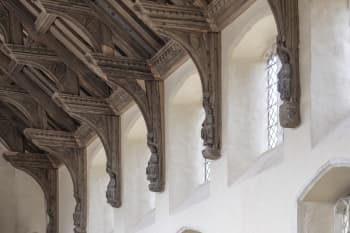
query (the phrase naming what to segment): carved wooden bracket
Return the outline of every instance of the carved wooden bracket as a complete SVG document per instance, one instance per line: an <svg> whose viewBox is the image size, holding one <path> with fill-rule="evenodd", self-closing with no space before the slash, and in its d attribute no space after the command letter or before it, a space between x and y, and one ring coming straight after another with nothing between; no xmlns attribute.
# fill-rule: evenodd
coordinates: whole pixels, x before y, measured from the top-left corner
<svg viewBox="0 0 350 233"><path fill-rule="evenodd" d="M74 196L76 203L75 211L73 215L74 223L74 233L86 233L87 215L87 174L86 151L85 146L71 133L50 130L30 129L26 129L24 133L28 139L32 140L33 143L43 150L44 150L52 155L56 158L64 163L70 173L72 179L74 191Z"/></svg>
<svg viewBox="0 0 350 233"><path fill-rule="evenodd" d="M59 209L58 202L59 198L58 187L58 173L57 166L51 162L47 155L41 154L34 154L23 152L5 152L3 155L6 160L12 164L12 166L25 172L33 178L40 186L44 194L46 201L46 211L49 221L47 227L47 233L58 233L59 223L58 219L59 217Z"/></svg>
<svg viewBox="0 0 350 233"><path fill-rule="evenodd" d="M120 117L115 114L107 102L101 99L89 97L81 97L56 93L54 96L54 100L72 117L79 121L84 122L96 131L100 138L105 148L107 159L107 168L106 170L110 177L110 181L107 190L106 195L108 203L115 207L121 207L121 164L120 166L121 154Z"/></svg>
<svg viewBox="0 0 350 233"><path fill-rule="evenodd" d="M289 128L295 128L299 126L301 122L300 113L300 84L299 61L299 16L298 1L280 0L268 0L276 20L278 29L277 46L277 52L282 64L282 68L278 74L278 89L281 99L283 102L280 108L280 123L282 127Z"/></svg>
<svg viewBox="0 0 350 233"><path fill-rule="evenodd" d="M208 159L217 159L220 157L221 141L221 50L221 40L220 35L215 26L210 24L210 20L206 16L204 10L200 8L187 6L179 6L163 4L147 1L137 0L135 8L140 14L143 19L152 27L156 29L161 33L173 39L183 46L192 58L198 69L201 78L203 93L203 105L206 115L202 129L202 138L204 142L205 149L203 151L203 156Z"/></svg>
<svg viewBox="0 0 350 233"><path fill-rule="evenodd" d="M14 86L0 84L0 101L8 103L16 107L28 120L33 127L42 128L46 128L47 121L45 112L43 108L23 90Z"/></svg>
<svg viewBox="0 0 350 233"><path fill-rule="evenodd" d="M163 100L164 96L163 89L163 81L155 80L150 68L146 62L139 59L119 58L120 57L111 58L95 54L93 57L97 63L96 65L106 74L105 79L106 83L113 88L119 88L121 87L132 96L142 113L147 126L148 136L147 138L149 147L151 151L151 156L147 170L147 177L150 182L149 189L155 192L160 192L164 190L164 158L164 137ZM137 80L144 80L145 84L145 88L144 89Z"/></svg>

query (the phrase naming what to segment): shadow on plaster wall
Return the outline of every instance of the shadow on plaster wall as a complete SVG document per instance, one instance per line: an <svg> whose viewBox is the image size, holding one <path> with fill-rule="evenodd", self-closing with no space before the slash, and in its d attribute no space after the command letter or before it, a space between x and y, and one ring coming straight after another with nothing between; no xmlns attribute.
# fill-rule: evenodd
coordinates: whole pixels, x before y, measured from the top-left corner
<svg viewBox="0 0 350 233"><path fill-rule="evenodd" d="M223 35L223 48L230 48L223 51L223 146L223 154L228 156L228 184L231 185L236 182L259 174L265 170L275 166L283 160L283 145L278 146L272 150L268 148L268 93L267 88L268 84L267 77L267 60L266 55L268 51L272 51L276 40L277 32L276 24L269 5L266 0L258 0L245 12L235 21L224 30Z"/></svg>
<svg viewBox="0 0 350 233"><path fill-rule="evenodd" d="M155 223L155 193L149 191L146 176L146 168L150 154L149 149L147 146L147 131L145 122L139 109L135 104L131 108L122 115L122 158L123 178L122 199L124 200L122 210L127 218L124 219L125 231L130 233L139 231Z"/></svg>
<svg viewBox="0 0 350 233"><path fill-rule="evenodd" d="M204 119L204 111L202 105L202 87L199 75L193 62L190 59L177 70L167 79L165 84L166 98L166 137L167 163L169 190L169 202L170 214L178 213L192 205L200 202L210 196L209 179L209 172L205 168L211 166L206 164L201 152L203 148L201 136L201 126Z"/></svg>
<svg viewBox="0 0 350 233"><path fill-rule="evenodd" d="M350 193L350 159L337 159L328 161L325 165L321 167L313 178L308 183L304 190L301 193L298 199L298 233L327 233L332 232L336 226L335 215L335 205L339 199L347 197Z"/></svg>
<svg viewBox="0 0 350 233"><path fill-rule="evenodd" d="M192 229L186 228L182 228L176 233L202 233L200 232Z"/></svg>

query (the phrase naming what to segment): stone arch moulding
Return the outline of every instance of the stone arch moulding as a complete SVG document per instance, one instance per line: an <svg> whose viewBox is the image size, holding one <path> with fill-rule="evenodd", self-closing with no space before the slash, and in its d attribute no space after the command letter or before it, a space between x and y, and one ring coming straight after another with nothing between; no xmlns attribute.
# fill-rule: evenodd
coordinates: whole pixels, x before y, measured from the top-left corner
<svg viewBox="0 0 350 233"><path fill-rule="evenodd" d="M49 153L59 160L63 162L67 168L71 176L73 184L74 196L76 203L75 210L73 215L74 225L74 233L86 233L87 219L87 178L86 147L71 133L61 131L34 129L25 129L24 132L25 136L41 149Z"/></svg>
<svg viewBox="0 0 350 233"><path fill-rule="evenodd" d="M202 126L202 130L201 134L204 146L203 155L205 158L214 160L220 158L221 142L221 34L215 25L211 24L205 14L204 10L201 8L186 6L177 6L141 0L135 2L135 9L148 24L160 33L178 42L190 55L196 65L201 78L203 93L203 105L205 112L205 119Z"/></svg>
<svg viewBox="0 0 350 233"><path fill-rule="evenodd" d="M148 63L141 59L134 58L108 57L98 54L93 54L92 56L96 62L98 67L105 73L105 80L108 85L114 89L123 88L133 99L139 107L145 121L147 129L147 143L151 152L151 156L146 171L149 182L149 190L156 192L161 192L164 190L165 178L164 163L165 159L164 136L164 82L155 78ZM144 87L139 83L144 81Z"/></svg>
<svg viewBox="0 0 350 233"><path fill-rule="evenodd" d="M46 212L49 219L46 232L49 233L58 233L59 227L59 223L58 219L59 217L58 196L58 167L54 164L51 161L48 157L48 155L42 154L36 154L16 152L5 152L3 156L11 165L18 169L23 171L29 175L38 183L42 190L44 194L46 201Z"/></svg>
<svg viewBox="0 0 350 233"><path fill-rule="evenodd" d="M305 211L303 207L303 204L305 200L316 185L330 172L334 169L350 168L350 160L346 158L339 158L335 159L332 159L328 161L324 164L313 174L311 178L306 181L305 184L300 192L298 193L297 200L298 207L297 208L298 214L297 218L298 232L301 233L305 232L304 226L305 216ZM329 186L329 182L324 182L324 184L328 184ZM333 191L336 189L330 189ZM334 182L332 183L336 183L338 182Z"/></svg>
<svg viewBox="0 0 350 233"><path fill-rule="evenodd" d="M116 208L121 207L121 168L120 164L121 152L121 138L120 117L112 109L106 101L91 97L82 97L56 93L53 98L69 115L79 121L84 122L96 131L102 142L106 152L107 160L107 166L106 170L110 177L110 181L108 185L106 194L107 202L112 206Z"/></svg>
<svg viewBox="0 0 350 233"><path fill-rule="evenodd" d="M277 40L277 52L282 64L282 67L278 75L278 89L281 99L283 102L280 108L280 123L283 128L295 128L299 126L301 122L300 115L300 84L299 61L299 16L298 1L282 0L268 0L277 24L278 33Z"/></svg>

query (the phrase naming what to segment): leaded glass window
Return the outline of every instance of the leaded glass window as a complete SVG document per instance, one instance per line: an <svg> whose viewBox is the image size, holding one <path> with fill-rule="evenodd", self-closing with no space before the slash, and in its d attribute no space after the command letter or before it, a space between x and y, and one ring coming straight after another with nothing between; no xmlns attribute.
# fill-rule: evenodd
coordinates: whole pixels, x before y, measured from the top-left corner
<svg viewBox="0 0 350 233"><path fill-rule="evenodd" d="M349 233L350 231L350 197L345 197L347 198L342 198L338 200L335 206L334 213L335 217L334 222L334 233Z"/></svg>
<svg viewBox="0 0 350 233"><path fill-rule="evenodd" d="M206 159L204 159L203 174L204 180L203 178L203 183L207 183L210 182L210 176L211 170L210 166L211 164L210 160Z"/></svg>
<svg viewBox="0 0 350 233"><path fill-rule="evenodd" d="M273 49L268 53L267 58L266 68L267 82L267 123L268 149L274 148L278 145L283 142L283 130L279 122L279 109L280 101L279 94L277 88L278 83L278 79L277 75L281 67L281 64L275 49Z"/></svg>

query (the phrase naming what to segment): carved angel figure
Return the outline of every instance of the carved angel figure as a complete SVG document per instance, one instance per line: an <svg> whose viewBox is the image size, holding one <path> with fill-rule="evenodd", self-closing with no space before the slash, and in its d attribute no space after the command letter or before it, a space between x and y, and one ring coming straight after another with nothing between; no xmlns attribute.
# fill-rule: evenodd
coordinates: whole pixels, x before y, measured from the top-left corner
<svg viewBox="0 0 350 233"><path fill-rule="evenodd" d="M278 92L279 90L281 100L286 101L290 100L291 96L291 79L292 71L290 61L290 57L288 49L283 46L279 46L277 49L277 53L281 62L282 65L280 70L277 76L278 76Z"/></svg>
<svg viewBox="0 0 350 233"><path fill-rule="evenodd" d="M214 142L214 117L213 110L211 106L210 99L210 95L207 93L205 93L203 97L203 107L205 111L205 118L203 124L202 122L201 136L204 142L204 146L209 146L209 147L213 146Z"/></svg>
<svg viewBox="0 0 350 233"><path fill-rule="evenodd" d="M81 203L78 199L77 202L73 216L74 224L75 227L74 230L75 233L84 233L86 232L85 229L82 228L81 225L82 224L81 221L82 210Z"/></svg>
<svg viewBox="0 0 350 233"><path fill-rule="evenodd" d="M148 163L147 170L146 168L147 179L152 183L156 182L158 177L159 171L159 163L158 158L157 147L155 143L149 142L148 145L151 151L151 157Z"/></svg>
<svg viewBox="0 0 350 233"><path fill-rule="evenodd" d="M118 206L118 197L116 196L117 190L117 182L116 175L113 173L109 173L110 175L110 181L107 187L106 197L109 204L111 204L113 206Z"/></svg>

